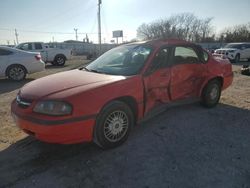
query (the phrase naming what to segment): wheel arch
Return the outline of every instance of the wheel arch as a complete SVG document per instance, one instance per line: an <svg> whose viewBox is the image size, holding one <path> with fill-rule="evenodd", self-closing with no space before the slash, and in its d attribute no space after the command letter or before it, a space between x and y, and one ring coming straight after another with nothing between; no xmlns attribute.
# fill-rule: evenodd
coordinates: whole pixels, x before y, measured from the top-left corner
<svg viewBox="0 0 250 188"><path fill-rule="evenodd" d="M208 84L210 82L214 80L218 80L221 84L221 88L223 88L223 86L224 80L222 76L215 76L217 77L213 77L207 80L203 85L202 89L200 91L199 97L200 95L201 97L204 90Z"/></svg>
<svg viewBox="0 0 250 188"><path fill-rule="evenodd" d="M24 68L26 74L28 74L28 70L27 69L24 65L20 64L12 64L8 66L7 67L5 71L5 76L9 76L7 75L10 68L14 66L20 66Z"/></svg>
<svg viewBox="0 0 250 188"><path fill-rule="evenodd" d="M98 140L97 137L97 131L96 133L97 125L97 121L100 116L101 112L110 105L114 102L116 101L118 102L122 102L126 104L131 110L134 116L134 123L138 122L137 121L138 109L137 103L135 98L131 96L124 96L120 97L114 98L105 103L100 109L97 115L95 124L94 126L92 136L93 134L93 140L98 146L102 147L102 146Z"/></svg>
<svg viewBox="0 0 250 188"><path fill-rule="evenodd" d="M57 57L61 56L66 59L64 60L67 60L67 57L63 54L57 54L56 56L55 54L54 61L55 61Z"/></svg>
<svg viewBox="0 0 250 188"><path fill-rule="evenodd" d="M123 102L129 106L133 113L134 114L135 122L137 121L138 113L138 106L135 98L134 98L130 96L123 96L125 97L116 98L115 100Z"/></svg>
<svg viewBox="0 0 250 188"><path fill-rule="evenodd" d="M139 110L139 107L138 106L135 98L131 96L122 96L120 97L114 98L106 102L101 108L102 109L100 109L98 114L100 114L103 109L111 103L115 101L119 101L125 103L131 110L134 116L135 123L136 122L137 122Z"/></svg>

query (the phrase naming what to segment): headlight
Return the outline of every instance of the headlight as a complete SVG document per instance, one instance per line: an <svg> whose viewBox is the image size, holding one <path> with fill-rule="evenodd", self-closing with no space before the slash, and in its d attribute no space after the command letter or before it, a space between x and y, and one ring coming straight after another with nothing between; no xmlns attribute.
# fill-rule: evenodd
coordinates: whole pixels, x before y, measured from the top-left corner
<svg viewBox="0 0 250 188"><path fill-rule="evenodd" d="M71 114L72 110L72 106L69 104L65 102L59 101L41 101L40 103L39 101L33 109L33 111L38 113L50 115L59 116L63 115L67 115Z"/></svg>

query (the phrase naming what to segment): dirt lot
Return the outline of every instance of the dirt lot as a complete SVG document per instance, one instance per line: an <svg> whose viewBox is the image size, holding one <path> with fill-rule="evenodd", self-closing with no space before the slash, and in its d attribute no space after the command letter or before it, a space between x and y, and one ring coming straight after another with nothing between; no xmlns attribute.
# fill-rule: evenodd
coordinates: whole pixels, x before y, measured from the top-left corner
<svg viewBox="0 0 250 188"><path fill-rule="evenodd" d="M250 76L239 75L240 66L234 66L235 78L232 86L223 92L221 102L215 109L205 109L198 104L194 104L169 108L164 112L149 120L142 122L134 130L126 143L120 147L112 150L104 151L91 144L68 145L68 146L45 144L28 137L15 126L10 114L10 103L14 99L19 88L31 80L50 74L71 69L87 61L80 59L67 62L67 66L63 68L56 68L49 66L45 72L30 75L26 82L14 83L4 79L0 79L0 168L0 187L103 187L129 187L142 188L157 187L204 187L246 188L250 186Z"/></svg>

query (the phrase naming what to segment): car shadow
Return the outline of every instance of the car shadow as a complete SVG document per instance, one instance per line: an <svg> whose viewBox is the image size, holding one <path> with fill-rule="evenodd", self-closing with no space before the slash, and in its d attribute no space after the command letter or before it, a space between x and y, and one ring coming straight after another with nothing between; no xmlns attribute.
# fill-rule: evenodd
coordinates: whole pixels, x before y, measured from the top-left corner
<svg viewBox="0 0 250 188"><path fill-rule="evenodd" d="M237 65L241 66L246 65L250 65L250 62L246 61L241 61L237 63L233 63L233 65Z"/></svg>
<svg viewBox="0 0 250 188"><path fill-rule="evenodd" d="M45 67L45 69L56 69L65 68L69 66L70 65L65 64L64 66L57 66L50 64L46 64Z"/></svg>
<svg viewBox="0 0 250 188"><path fill-rule="evenodd" d="M10 92L12 91L20 88L29 82L35 80L32 78L27 78L27 79L20 81L14 81L7 79L0 79L0 94L4 94L5 93Z"/></svg>
<svg viewBox="0 0 250 188"><path fill-rule="evenodd" d="M220 104L216 108L210 109L203 108L196 104L192 104L171 108L142 123L135 127L128 140L120 147L110 150L105 151L97 147L93 144L82 144L66 145L48 144L38 141L31 137L27 137L13 144L6 149L0 152L0 187L97 187L237 187L236 185L250 186L249 178L250 164L250 136L250 111L238 108L230 105Z"/></svg>

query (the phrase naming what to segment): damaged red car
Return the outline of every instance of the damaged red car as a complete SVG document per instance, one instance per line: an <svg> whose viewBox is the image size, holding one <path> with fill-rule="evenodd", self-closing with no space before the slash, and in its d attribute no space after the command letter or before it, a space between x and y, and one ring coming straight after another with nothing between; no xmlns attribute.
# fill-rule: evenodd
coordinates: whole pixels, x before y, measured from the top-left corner
<svg viewBox="0 0 250 188"><path fill-rule="evenodd" d="M102 148L112 148L124 143L135 124L160 106L176 103L193 99L200 100L202 105L206 107L214 107L219 101L222 90L230 86L233 79L232 67L230 63L227 59L216 59L198 45L180 40L153 40L155 41L142 42L127 44L114 48L104 54L85 67L48 76L38 79L27 84L21 88L11 106L12 114L16 123L22 130L38 139L45 142L67 144L93 141Z"/></svg>

